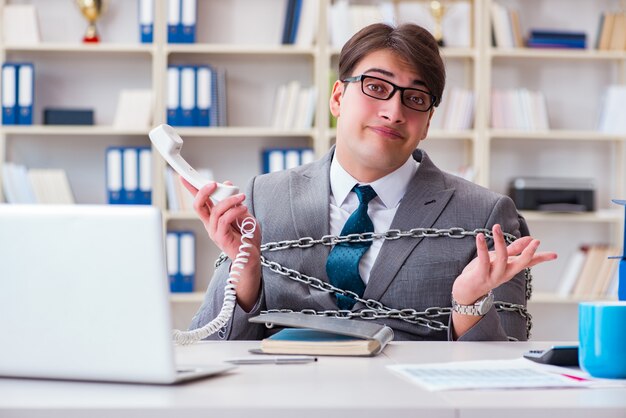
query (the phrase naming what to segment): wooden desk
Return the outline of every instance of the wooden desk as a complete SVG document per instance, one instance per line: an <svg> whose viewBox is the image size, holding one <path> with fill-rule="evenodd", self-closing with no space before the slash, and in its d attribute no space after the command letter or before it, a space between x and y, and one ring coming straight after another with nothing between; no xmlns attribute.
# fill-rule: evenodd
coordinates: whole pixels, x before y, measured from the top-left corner
<svg viewBox="0 0 626 418"><path fill-rule="evenodd" d="M535 416L566 417L613 417L626 418L626 388L602 389L428 392L385 369L388 364L518 358L526 349L547 347L550 343L496 343L399 342L390 344L382 355L372 358L320 357L317 363L293 365L253 365L241 366L225 375L171 387L143 385L71 382L15 379L0 379L0 417L159 417L273 417L277 418L340 417L477 417L502 416L508 418ZM178 347L177 356L181 363L206 364L246 355L249 348L258 346L258 342L204 342L193 346Z"/></svg>

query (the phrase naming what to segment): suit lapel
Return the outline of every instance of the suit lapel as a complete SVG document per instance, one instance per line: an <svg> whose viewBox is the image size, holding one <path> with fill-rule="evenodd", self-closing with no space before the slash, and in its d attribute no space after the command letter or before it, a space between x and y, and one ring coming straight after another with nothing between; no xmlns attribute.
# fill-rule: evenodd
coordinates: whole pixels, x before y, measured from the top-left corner
<svg viewBox="0 0 626 418"><path fill-rule="evenodd" d="M330 183L329 176L331 159L334 152L334 146L323 158L309 166L305 171L299 172L295 171L291 172L289 194L291 205L291 215L294 223L294 227L298 238L307 237L318 239L329 234L329 227ZM298 252L300 256L300 265L306 268L305 274L327 281L325 263L331 247L321 245L317 245ZM328 308L327 299L328 295L323 292L312 292L312 298L324 309ZM309 293L311 288L307 286Z"/></svg>
<svg viewBox="0 0 626 418"><path fill-rule="evenodd" d="M416 160L420 161L420 166L416 174L400 204L391 225L391 229L407 230L415 228L430 228L435 222L443 211L454 192L454 189L445 189L445 184L442 172L436 167L425 153L420 150L416 150L413 155ZM365 290L364 297L378 300L384 293L397 274L407 258L422 239L403 238L397 240L384 242L370 274L370 280Z"/></svg>

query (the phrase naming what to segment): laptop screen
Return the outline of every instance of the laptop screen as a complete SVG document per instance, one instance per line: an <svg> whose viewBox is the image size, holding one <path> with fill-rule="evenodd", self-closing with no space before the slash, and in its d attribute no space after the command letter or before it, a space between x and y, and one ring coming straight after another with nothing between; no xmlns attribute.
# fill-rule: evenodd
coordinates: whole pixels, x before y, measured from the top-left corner
<svg viewBox="0 0 626 418"><path fill-rule="evenodd" d="M12 376L64 378L73 379L159 381L174 374L174 366L168 284L165 262L164 233L160 210L149 206L41 205L0 205L0 328L6 336L0 346L0 375Z"/></svg>

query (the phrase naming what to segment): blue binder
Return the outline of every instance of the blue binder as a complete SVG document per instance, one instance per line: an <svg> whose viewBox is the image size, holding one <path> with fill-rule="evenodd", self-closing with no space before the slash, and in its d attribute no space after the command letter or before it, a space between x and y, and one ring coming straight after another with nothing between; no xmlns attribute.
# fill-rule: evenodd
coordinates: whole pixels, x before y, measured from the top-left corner
<svg viewBox="0 0 626 418"><path fill-rule="evenodd" d="M150 205L152 200L152 151L150 147L137 147L139 168L138 189L137 196L138 198L136 203L143 205Z"/></svg>
<svg viewBox="0 0 626 418"><path fill-rule="evenodd" d="M140 38L140 43L153 43L154 19L154 0L139 0L139 16Z"/></svg>
<svg viewBox="0 0 626 418"><path fill-rule="evenodd" d="M167 26L168 34L168 43L180 43L181 33L180 35L181 25L181 16L182 0L168 0Z"/></svg>
<svg viewBox="0 0 626 418"><path fill-rule="evenodd" d="M179 244L180 254L179 259L180 263L179 268L179 277L180 281L177 287L178 287L179 292L193 292L193 287L195 275L195 234L191 231L179 231Z"/></svg>
<svg viewBox="0 0 626 418"><path fill-rule="evenodd" d="M626 301L626 222L625 224L625 231L624 240L623 255L610 257L608 258L615 259L620 259L619 263L618 280L618 300L622 301ZM626 217L626 200L612 200L612 202L620 205L624 206Z"/></svg>
<svg viewBox="0 0 626 418"><path fill-rule="evenodd" d="M180 34L179 41L181 43L194 43L196 34L197 8L197 4L196 0L181 0L181 16L179 30Z"/></svg>
<svg viewBox="0 0 626 418"><path fill-rule="evenodd" d="M166 247L168 276L170 284L170 291L175 293L192 292L195 279L195 234L191 231L168 231L166 238Z"/></svg>
<svg viewBox="0 0 626 418"><path fill-rule="evenodd" d="M196 72L194 67L190 66L180 66L180 103L181 111L180 115L179 126L196 126L197 124L194 118L194 110L196 107Z"/></svg>
<svg viewBox="0 0 626 418"><path fill-rule="evenodd" d="M197 115L196 113L197 126L212 126L213 121L211 117L212 109L215 103L214 98L214 93L215 88L214 84L215 80L215 74L209 66L204 65L196 67L196 93Z"/></svg>
<svg viewBox="0 0 626 418"><path fill-rule="evenodd" d="M167 95L166 99L167 117L167 123L172 126L179 126L181 118L181 109L180 105L181 95L181 91L180 68L176 66L168 66L167 83Z"/></svg>
<svg viewBox="0 0 626 418"><path fill-rule="evenodd" d="M10 63L6 63L2 64L1 82L2 125L15 125L17 122L16 112L17 108L17 66Z"/></svg>
<svg viewBox="0 0 626 418"><path fill-rule="evenodd" d="M179 292L178 286L180 282L179 277L179 237L177 232L168 231L166 235L166 252L168 277L170 286L170 292Z"/></svg>
<svg viewBox="0 0 626 418"><path fill-rule="evenodd" d="M106 149L106 171L105 175L106 179L106 184L107 200L109 204L123 204L122 181L122 148L118 147L110 147Z"/></svg>
<svg viewBox="0 0 626 418"><path fill-rule="evenodd" d="M17 123L20 125L32 125L33 123L34 82L34 65L29 63L24 63L18 65L17 89L18 95L17 106L18 104Z"/></svg>

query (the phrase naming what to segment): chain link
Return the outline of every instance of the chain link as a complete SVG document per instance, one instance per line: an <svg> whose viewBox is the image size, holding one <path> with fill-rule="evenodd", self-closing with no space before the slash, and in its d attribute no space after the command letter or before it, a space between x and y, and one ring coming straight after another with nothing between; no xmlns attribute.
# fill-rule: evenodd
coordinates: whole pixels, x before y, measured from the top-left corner
<svg viewBox="0 0 626 418"><path fill-rule="evenodd" d="M299 312L306 314L350 319L359 318L364 320L383 319L397 319L438 331L446 331L449 327L443 322L434 318L451 315L452 307L429 307L424 312L409 308L401 309L395 309L387 307L377 300L371 299L364 299L354 292L338 288L327 282L283 266L276 262L267 260L262 254L260 260L262 265L277 274L295 281L306 284L312 288L332 294L344 295L364 304L366 308L356 312L345 310L332 310L316 311L312 309L304 309ZM294 240L287 240L262 244L260 248L262 252L266 251L270 252L296 248L310 248L316 245L332 246L339 243L370 242L377 239L388 240L395 240L403 238L435 238L446 237L456 239L461 239L467 237L474 237L480 233L484 234L487 239L493 239L492 231L485 229L466 230L460 226L446 229L424 228L414 228L407 231L392 229L383 233L369 232L342 236L326 235L318 239L307 237ZM524 305L500 301L495 301L494 305L497 310L516 313L526 319L527 338L530 338L530 333L532 326L532 317ZM532 275L529 267L524 270L526 283L525 293L527 301L532 294ZM214 264L216 268L229 258L222 252ZM509 244L516 240L515 235L504 233L505 241ZM285 312L294 312L286 309L270 309L262 313ZM511 341L516 339L510 336Z"/></svg>

